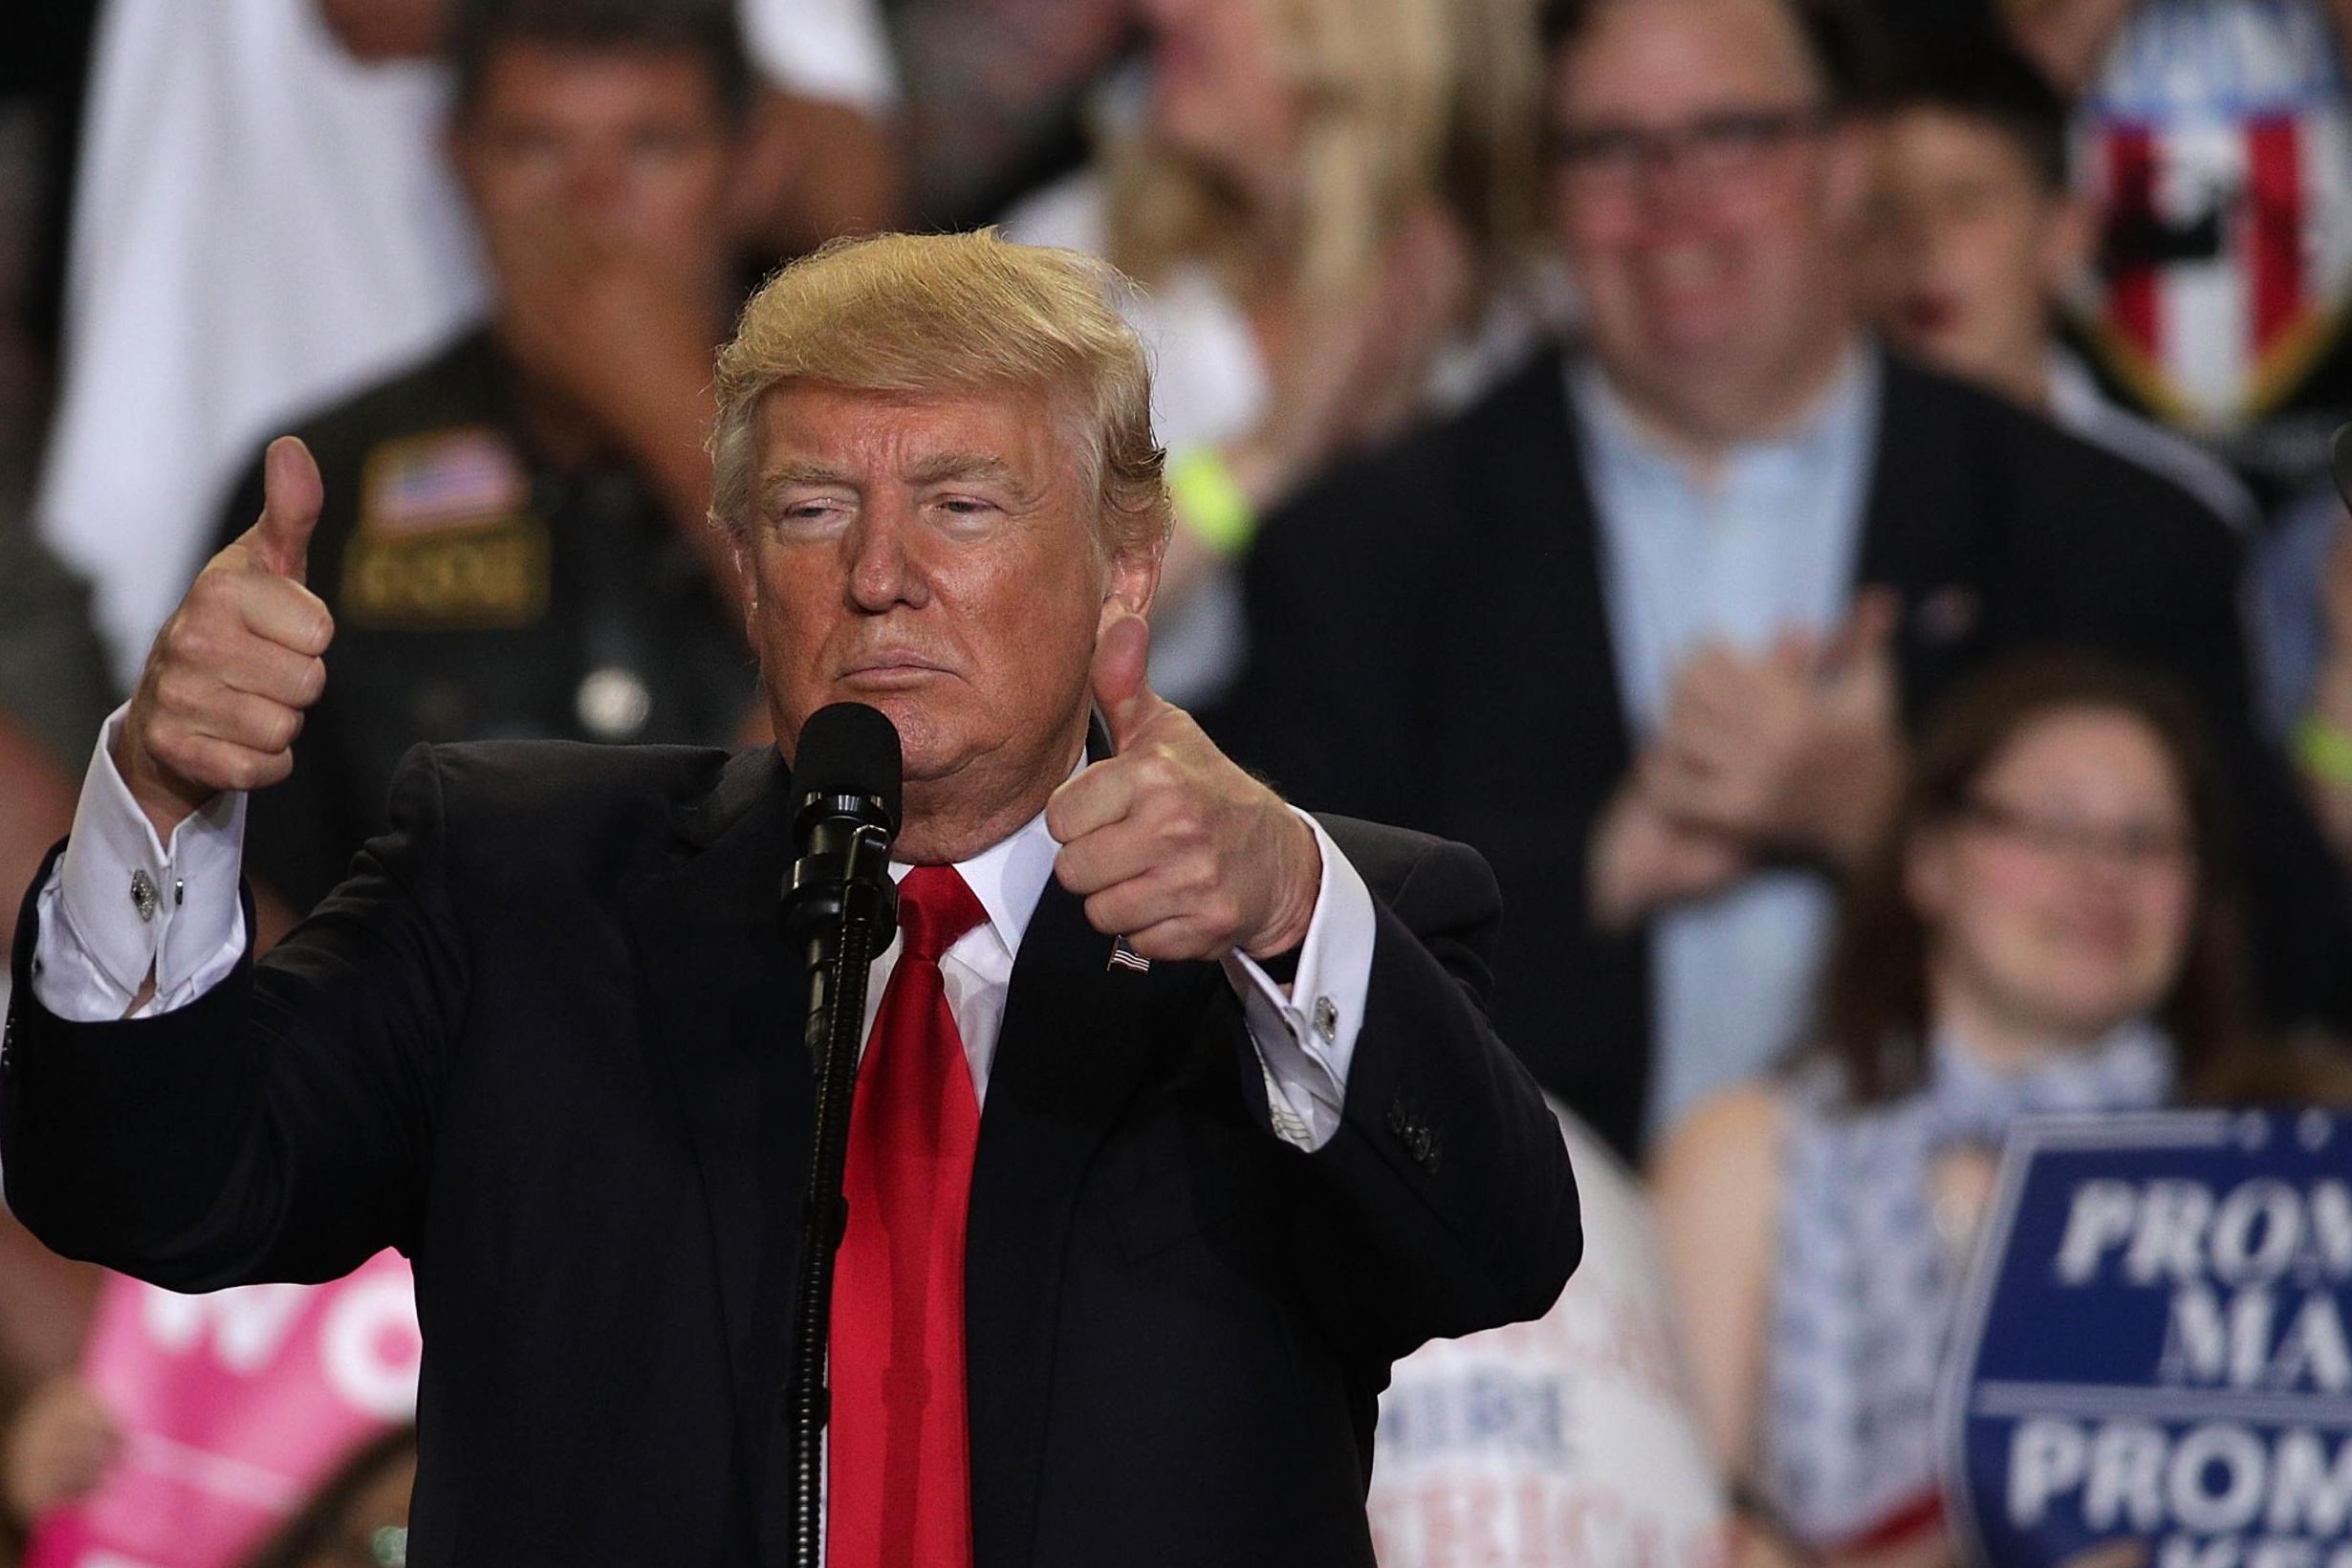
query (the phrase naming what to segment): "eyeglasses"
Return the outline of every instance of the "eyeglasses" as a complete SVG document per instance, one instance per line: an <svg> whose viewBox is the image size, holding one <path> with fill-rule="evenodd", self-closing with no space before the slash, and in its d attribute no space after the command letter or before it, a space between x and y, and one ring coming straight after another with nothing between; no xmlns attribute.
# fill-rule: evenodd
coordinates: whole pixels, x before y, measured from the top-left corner
<svg viewBox="0 0 2352 1568"><path fill-rule="evenodd" d="M1965 802L1962 813L1971 823L2011 838L2042 855L2074 857L2138 870L2175 870L2189 864L2196 855L2192 835L2186 827L2157 822L2100 824L2053 814L2038 813L1982 796L1973 796Z"/></svg>
<svg viewBox="0 0 2352 1568"><path fill-rule="evenodd" d="M1550 142L1554 165L1586 194L1604 196L1631 193L1647 174L1669 166L1686 171L1702 183L1726 183L1755 172L1769 158L1796 141L1818 134L1831 123L1830 112L1816 105L1722 111L1665 130L1620 123L1555 131Z"/></svg>

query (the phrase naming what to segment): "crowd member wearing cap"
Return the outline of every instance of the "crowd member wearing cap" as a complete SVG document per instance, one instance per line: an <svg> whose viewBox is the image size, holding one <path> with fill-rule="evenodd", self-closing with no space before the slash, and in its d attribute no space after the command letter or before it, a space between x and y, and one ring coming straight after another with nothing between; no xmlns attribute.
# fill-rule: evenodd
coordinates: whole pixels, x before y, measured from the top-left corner
<svg viewBox="0 0 2352 1568"><path fill-rule="evenodd" d="M726 595L734 578L720 539L705 526L708 359L734 304L728 209L752 83L729 6L485 0L453 11L448 42L457 86L449 150L485 242L494 294L490 319L411 367L297 425L325 473L328 500L309 560L310 580L340 626L337 680L303 726L293 782L256 801L248 834L254 879L298 913L331 887L381 815L398 758L416 742L497 737L716 742L734 734L752 703L750 663ZM226 509L222 542L241 532L262 504L258 460Z"/></svg>

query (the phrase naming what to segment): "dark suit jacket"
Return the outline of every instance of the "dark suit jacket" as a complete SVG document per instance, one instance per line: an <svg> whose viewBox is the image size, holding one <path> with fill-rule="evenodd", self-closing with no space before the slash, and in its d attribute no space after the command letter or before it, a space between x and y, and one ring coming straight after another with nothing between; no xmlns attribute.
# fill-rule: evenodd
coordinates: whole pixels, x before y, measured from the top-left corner
<svg viewBox="0 0 2352 1568"><path fill-rule="evenodd" d="M1301 798L1456 838L1480 849L1499 873L1507 912L1495 996L1498 1027L1545 1083L1622 1151L1639 1141L1646 1091L1651 1007L1647 932L1606 937L1584 920L1586 859L1594 821L1632 764L1593 516L1558 353L1543 354L1466 414L1331 479L1267 527L1248 568L1250 661L1229 710L1209 720L1231 753ZM1887 367L1859 558L1859 581L1896 588L1905 605L1897 648L1904 703L1913 717L1955 680L2012 649L2067 644L2105 651L2178 677L2202 702L2232 766L2254 888L2265 990L2282 1014L2351 1017L2352 904L2283 770L2252 730L2234 540L2219 522L2171 484L1957 381L1895 359Z"/></svg>
<svg viewBox="0 0 2352 1568"><path fill-rule="evenodd" d="M743 1564L783 1561L781 1405L812 1100L803 985L777 926L776 893L789 856L774 754L509 743L419 751L400 773L390 833L298 932L189 1007L151 1020L70 1026L42 1010L27 978L33 926L24 926L0 1100L9 1201L49 1245L181 1290L337 1276L387 1244L412 1255L425 1342L412 1562L448 1564ZM1340 1130L1312 1156L1275 1138L1236 998L1212 964L1115 967L1074 897L1050 884L1019 950L986 1100L969 1215L968 1348L977 1564L1370 1564L1362 1506L1376 1398L1390 1361L1426 1339L1541 1314L1556 1297L1580 1249L1573 1179L1552 1115L1482 1011L1496 893L1474 854L1424 837L1335 819L1329 828L1377 895L1377 950Z"/></svg>
<svg viewBox="0 0 2352 1568"><path fill-rule="evenodd" d="M382 380L303 418L295 432L311 449L325 483L321 511L309 546L307 582L335 617L331 678L293 743L293 776L250 799L244 862L247 875L300 910L312 907L338 883L357 847L381 829L390 779L413 744L479 739L606 739L580 715L579 690L593 670L623 671L650 702L630 741L719 745L737 730L757 691L738 616L724 607L687 544L635 467L605 457L558 466L532 441L522 410L521 372L491 332L478 327ZM257 449L219 520L216 551L251 527L264 503L263 453ZM502 459L512 463L525 493L502 496L495 483L442 487L478 493L430 507L434 483ZM392 499L413 489L429 498L401 517Z"/></svg>

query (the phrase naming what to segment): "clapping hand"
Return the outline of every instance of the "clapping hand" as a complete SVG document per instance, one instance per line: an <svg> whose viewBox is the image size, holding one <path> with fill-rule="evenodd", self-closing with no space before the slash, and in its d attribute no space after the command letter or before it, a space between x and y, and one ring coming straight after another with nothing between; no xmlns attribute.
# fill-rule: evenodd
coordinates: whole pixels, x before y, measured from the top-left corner
<svg viewBox="0 0 2352 1568"><path fill-rule="evenodd" d="M1640 766L1644 791L1662 813L1676 821L1737 838L1757 849L1849 859L1873 838L1902 770L1896 682L1891 643L1899 604L1887 590L1869 590L1858 597L1847 621L1828 642L1797 633L1782 637L1762 658L1747 659L1716 644L1695 654L1676 683L1666 724Z"/></svg>
<svg viewBox="0 0 2352 1568"><path fill-rule="evenodd" d="M1846 623L1831 640L1787 634L1761 657L1745 657L1718 644L1704 648L1689 661L1676 682L1665 723L1598 823L1588 860L1588 915L1602 929L1625 929L1663 906L1710 895L1745 877L1765 856L1797 853L1847 863L1874 839L1899 786L1903 764L1892 641L1900 605L1890 592L1873 589L1859 595Z"/></svg>
<svg viewBox="0 0 2352 1568"><path fill-rule="evenodd" d="M596 231L557 208L508 216L486 227L501 292L499 321L502 341L533 377L562 391L612 438L632 450L660 446L679 421L700 417L696 397L708 377L713 325L708 280L692 277L679 259L634 236Z"/></svg>

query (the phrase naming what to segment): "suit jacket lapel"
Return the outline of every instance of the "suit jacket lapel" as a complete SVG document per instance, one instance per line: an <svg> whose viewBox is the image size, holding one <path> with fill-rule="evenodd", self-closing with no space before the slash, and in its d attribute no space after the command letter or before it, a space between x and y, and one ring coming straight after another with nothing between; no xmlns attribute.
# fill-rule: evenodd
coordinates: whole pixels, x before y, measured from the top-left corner
<svg viewBox="0 0 2352 1568"><path fill-rule="evenodd" d="M1144 972L1109 963L1114 942L1088 926L1080 900L1049 881L1019 948L990 1078L970 1193L967 1243L967 1344L975 1562L986 1565L1030 1561L1054 1356L1059 1287L1075 1200L1089 1163L1155 1059L1169 1021L1186 1014L1176 999L1204 981L1202 965L1160 962Z"/></svg>
<svg viewBox="0 0 2352 1568"><path fill-rule="evenodd" d="M1874 467L1857 561L1857 586L1889 586L1899 594L1903 606L1895 642L1904 708L1913 719L1925 702L1961 671L1980 662L1999 608L1987 598L1996 571L1988 554L1993 542L1978 520L1993 508L1984 492L1989 468L1977 443L1938 414L1930 400L1931 385L1913 365L1887 354Z"/></svg>
<svg viewBox="0 0 2352 1568"><path fill-rule="evenodd" d="M698 1166L710 1227L717 1292L730 1350L741 1454L754 1462L765 1447L773 1405L762 1393L780 1378L788 1302L772 1308L764 1278L795 1278L797 1213L812 1117L811 1066L802 1046L806 982L782 935L776 903L789 854L781 797L785 770L773 750L732 758L710 795L678 822L680 860L632 890L629 913L641 955L642 1009L653 1037L652 1065L673 1094ZM773 1244L779 1228L788 1231L780 1270Z"/></svg>
<svg viewBox="0 0 2352 1568"><path fill-rule="evenodd" d="M1532 705L1513 691L1507 714L1477 750L1489 788L1492 786L1492 734L1509 733L1520 766L1507 771L1535 781L1529 810L1542 817L1557 815L1559 781L1584 774L1610 791L1630 764L1632 742L1623 706L1603 567L1605 544L1582 459L1580 425L1568 398L1565 361L1557 353L1538 358L1504 418L1493 423L1466 477L1487 486L1486 526L1514 534L1490 541L1487 560L1509 563L1501 590L1512 597L1510 609L1486 613L1518 642L1516 661L1546 682L1576 689ZM1511 683L1493 683L1491 669L1482 673L1485 683L1506 690Z"/></svg>

